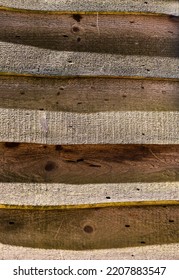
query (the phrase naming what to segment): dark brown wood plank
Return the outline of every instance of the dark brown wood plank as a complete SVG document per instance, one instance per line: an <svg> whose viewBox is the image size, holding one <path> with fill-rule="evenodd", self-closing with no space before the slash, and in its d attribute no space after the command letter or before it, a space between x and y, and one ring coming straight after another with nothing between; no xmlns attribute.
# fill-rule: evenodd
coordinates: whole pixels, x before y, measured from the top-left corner
<svg viewBox="0 0 179 280"><path fill-rule="evenodd" d="M27 13L7 11L0 10L0 39L1 41L34 46L42 48L60 51L90 52L129 55L140 55L170 57L179 57L179 51L178 47L179 39L179 27L175 17L167 16L154 16L122 14L118 15L92 15L88 14L84 15L76 14L67 15L59 14L49 14Z"/></svg>
<svg viewBox="0 0 179 280"><path fill-rule="evenodd" d="M0 107L7 108L58 111L77 112L82 113L110 111L179 111L179 82L164 81L136 80L128 79L92 78L82 78L56 79L28 77L6 76L0 76Z"/></svg>
<svg viewBox="0 0 179 280"><path fill-rule="evenodd" d="M167 244L179 242L179 215L178 206L149 206L147 207L119 207L69 210L53 210L49 211L27 210L0 210L0 243L29 247L64 249L77 250L115 248L138 246L157 244Z"/></svg>
<svg viewBox="0 0 179 280"><path fill-rule="evenodd" d="M65 183L74 184L97 183L107 183L136 182L172 182L179 181L179 145L63 145L44 145L30 144L8 143L0 143L0 180L1 182L52 183Z"/></svg>

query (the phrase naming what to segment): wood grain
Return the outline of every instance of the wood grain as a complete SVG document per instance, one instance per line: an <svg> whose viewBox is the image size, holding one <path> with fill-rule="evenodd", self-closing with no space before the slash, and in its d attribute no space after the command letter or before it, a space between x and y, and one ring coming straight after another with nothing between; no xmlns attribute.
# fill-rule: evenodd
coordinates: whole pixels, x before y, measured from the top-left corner
<svg viewBox="0 0 179 280"><path fill-rule="evenodd" d="M0 163L1 167L0 172L0 182L51 183L82 184L107 183L144 182L174 182L179 180L179 145L66 145L57 145L55 146L31 144L7 143L0 143Z"/></svg>
<svg viewBox="0 0 179 280"><path fill-rule="evenodd" d="M36 0L35 2L30 0L22 1L24 0L0 0L0 5L7 6L4 8L12 8L32 10L45 11L67 11L80 12L78 11L85 12L83 11L90 12L113 12L111 13L118 12L132 12L143 13L141 12L148 13L161 13L166 14L179 15L179 5L177 0L171 2L170 0L152 0L148 1L138 0L134 0L112 1L108 0L98 1L90 0L86 1L82 0L74 1L76 0L60 0L62 1L54 0Z"/></svg>
<svg viewBox="0 0 179 280"><path fill-rule="evenodd" d="M55 79L28 77L6 76L0 76L0 105L2 108L39 110L60 111L84 113L96 112L119 111L179 111L179 82L163 81L138 80L124 79L98 78L83 78Z"/></svg>
<svg viewBox="0 0 179 280"><path fill-rule="evenodd" d="M178 22L174 20L171 16L156 16L134 15L99 15L97 18L96 15L82 15L78 14L66 15L41 14L4 11L0 11L0 41L9 42L22 45L34 46L40 48L49 49L59 51L101 53L106 53L124 55L154 56L165 57L179 57L179 51L178 47L179 37L179 29ZM73 59L68 61L73 63Z"/></svg>
<svg viewBox="0 0 179 280"><path fill-rule="evenodd" d="M179 242L179 219L178 206L168 206L164 207L160 206L149 206L147 207L122 207L74 210L54 210L50 211L24 210L0 210L0 242L6 244L19 246L30 247L78 250L115 248L151 245L154 244L167 244Z"/></svg>

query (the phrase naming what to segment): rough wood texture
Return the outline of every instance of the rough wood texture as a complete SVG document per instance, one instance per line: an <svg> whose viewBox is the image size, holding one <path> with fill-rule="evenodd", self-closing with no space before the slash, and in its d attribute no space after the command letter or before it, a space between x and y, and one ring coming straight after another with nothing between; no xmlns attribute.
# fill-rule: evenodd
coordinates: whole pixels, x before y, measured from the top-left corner
<svg viewBox="0 0 179 280"><path fill-rule="evenodd" d="M0 125L1 129L0 140L2 142L26 142L46 144L179 144L179 112L158 112L132 111L87 113L57 112L33 110L9 109L0 108Z"/></svg>
<svg viewBox="0 0 179 280"><path fill-rule="evenodd" d="M105 207L116 206L127 206L136 205L140 206L145 205L160 205L179 204L179 181L174 182L150 183L145 183L137 182L139 183L95 184L76 184L34 183L0 183L0 209L30 209L35 206L39 209L62 209L83 208Z"/></svg>
<svg viewBox="0 0 179 280"><path fill-rule="evenodd" d="M178 22L169 16L152 16L130 15L99 15L97 18L96 15L82 15L78 14L66 15L56 15L29 13L24 13L4 11L0 11L0 40L6 42L10 42L18 44L35 46L39 48L50 49L58 51L66 51L104 53L127 55L170 57L179 57L179 50L178 46L179 38L179 33ZM75 63L72 58L71 64Z"/></svg>
<svg viewBox="0 0 179 280"><path fill-rule="evenodd" d="M90 250L76 251L68 250L38 249L25 247L15 246L0 244L0 256L1 260L23 260L21 259L30 260L90 260L149 260L179 260L179 244L170 244L156 245L144 246L128 248L112 249Z"/></svg>
<svg viewBox="0 0 179 280"><path fill-rule="evenodd" d="M142 80L122 79L100 78L86 78L56 79L28 77L6 76L0 76L0 107L4 108L19 109L45 110L52 111L61 111L82 113L116 111L179 111L179 82Z"/></svg>
<svg viewBox="0 0 179 280"><path fill-rule="evenodd" d="M121 145L89 145L53 146L30 144L8 143L1 143L0 148L0 182L24 182L28 183L32 182L43 183L64 183L73 184L114 183L137 182L152 182L179 181L179 145Z"/></svg>
<svg viewBox="0 0 179 280"><path fill-rule="evenodd" d="M92 209L60 210L41 211L35 210L0 210L0 241L5 244L22 246L43 248L66 249L77 250L114 248L140 246L154 244L164 244L175 243L179 241L179 217L178 206L168 206L166 207L160 206L146 207L125 207L103 208Z"/></svg>
<svg viewBox="0 0 179 280"><path fill-rule="evenodd" d="M90 0L86 1L82 0L74 1L76 0L36 0L35 2L30 0L0 0L0 5L12 8L36 10L45 11L71 11L104 12L102 11L109 12L122 12L120 11L127 12L146 12L159 13L179 15L179 4L177 0L173 1L167 0L152 0L148 1L138 0L125 0L121 1L115 0L112 1L108 0L102 0L104 1L98 0L99 1Z"/></svg>
<svg viewBox="0 0 179 280"><path fill-rule="evenodd" d="M93 53L85 52L75 52L71 51L61 52L29 46L6 42L1 42L0 45L1 74L17 74L54 77L61 76L65 77L78 76L88 76L92 77L96 76L127 77L135 77L139 78L142 77L149 78L168 79L179 80L179 73L178 69L179 65L179 59L175 57L165 57L129 55L124 56L119 54Z"/></svg>

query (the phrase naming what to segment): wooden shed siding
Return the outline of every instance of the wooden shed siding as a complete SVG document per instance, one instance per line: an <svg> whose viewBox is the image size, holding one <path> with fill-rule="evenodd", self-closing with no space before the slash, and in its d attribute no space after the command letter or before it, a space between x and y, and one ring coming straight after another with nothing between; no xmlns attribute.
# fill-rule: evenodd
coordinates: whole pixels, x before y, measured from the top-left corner
<svg viewBox="0 0 179 280"><path fill-rule="evenodd" d="M0 257L4 259L33 258L48 259L84 259L120 259L154 258L153 252L157 252L155 257L161 259L178 259L179 225L179 54L179 1L134 1L82 1L55 1L14 1L0 0L0 130Z"/></svg>

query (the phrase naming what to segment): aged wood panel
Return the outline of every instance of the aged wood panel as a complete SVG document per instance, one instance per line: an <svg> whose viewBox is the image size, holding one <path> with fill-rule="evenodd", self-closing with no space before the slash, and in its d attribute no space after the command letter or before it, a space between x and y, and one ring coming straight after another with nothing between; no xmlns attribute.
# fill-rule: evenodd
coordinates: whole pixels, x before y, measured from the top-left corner
<svg viewBox="0 0 179 280"><path fill-rule="evenodd" d="M147 207L121 207L73 210L53 210L49 211L27 210L0 210L0 239L1 243L22 246L44 248L65 249L78 250L114 248L140 246L156 244L167 244L179 242L179 217L178 206L149 206Z"/></svg>
<svg viewBox="0 0 179 280"><path fill-rule="evenodd" d="M130 247L115 249L87 250L80 251L49 249L48 250L44 249L40 249L16 246L12 246L3 244L0 244L0 256L1 260L5 259L6 260L20 260L24 259L29 260L63 260L115 260L142 260L140 259L147 260L179 260L179 244L175 244L152 245L146 246L134 247Z"/></svg>
<svg viewBox="0 0 179 280"><path fill-rule="evenodd" d="M125 0L121 1L113 0L114 1L107 0L99 1L90 0L86 1L82 0L74 1L76 0L39 0L33 1L29 0L23 1L25 0L0 0L0 5L6 6L6 8L12 8L45 11L80 11L85 12L83 11L90 12L122 12L120 11L127 12L148 12L157 13L172 14L179 15L179 5L177 0L173 1L167 0L152 0L148 1L138 0Z"/></svg>
<svg viewBox="0 0 179 280"><path fill-rule="evenodd" d="M114 183L137 182L162 182L169 181L174 182L179 180L179 145L109 145L88 145L54 146L30 144L8 143L1 143L0 146L0 182L23 182L28 183L32 182L43 183L64 183L73 184Z"/></svg>
<svg viewBox="0 0 179 280"><path fill-rule="evenodd" d="M120 111L179 111L179 82L142 80L122 79L100 78L83 78L55 79L28 77L6 76L0 76L0 107L16 109L16 108L23 109L59 111L86 113L93 112Z"/></svg>
<svg viewBox="0 0 179 280"><path fill-rule="evenodd" d="M1 129L0 140L2 142L28 142L46 144L179 144L179 112L174 112L132 111L87 113L58 112L34 110L8 109L0 108L0 125Z"/></svg>
<svg viewBox="0 0 179 280"><path fill-rule="evenodd" d="M143 183L139 182L135 183L99 184L74 184L40 183L0 183L0 209L30 209L35 206L39 209L55 209L88 208L100 207L121 206L127 206L159 205L164 205L179 204L179 181L173 182L163 182Z"/></svg>
<svg viewBox="0 0 179 280"><path fill-rule="evenodd" d="M32 46L22 45L6 42L0 42L0 48L1 74L18 74L56 77L57 76L102 76L106 76L117 77L121 76L126 77L140 77L160 79L171 79L175 80L179 79L179 73L178 69L179 65L179 59L175 57L153 57L149 56L127 55L125 56L117 54L96 53L82 52L75 52L71 51L61 52L53 50L34 47Z"/></svg>
<svg viewBox="0 0 179 280"><path fill-rule="evenodd" d="M179 23L169 16L153 16L131 15L99 15L98 18L94 15L81 15L77 14L67 15L56 15L29 13L31 14L5 11L0 11L0 40L6 42L10 42L18 44L29 45L52 50L62 51L88 52L118 54L123 55L140 55L167 57L179 57L179 50L178 46L179 40Z"/></svg>

